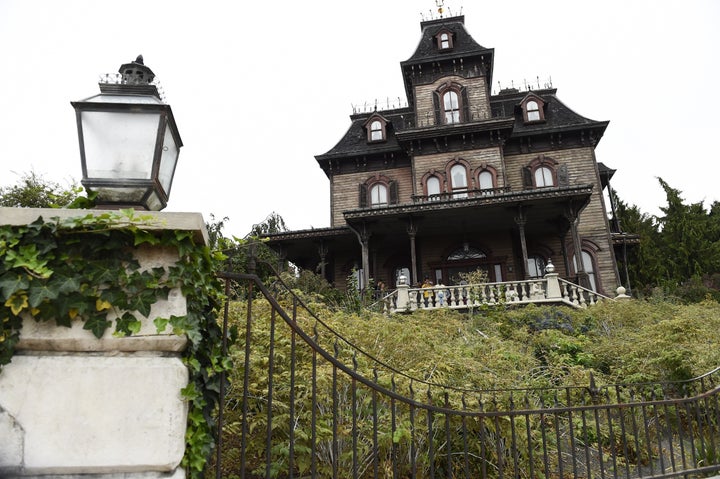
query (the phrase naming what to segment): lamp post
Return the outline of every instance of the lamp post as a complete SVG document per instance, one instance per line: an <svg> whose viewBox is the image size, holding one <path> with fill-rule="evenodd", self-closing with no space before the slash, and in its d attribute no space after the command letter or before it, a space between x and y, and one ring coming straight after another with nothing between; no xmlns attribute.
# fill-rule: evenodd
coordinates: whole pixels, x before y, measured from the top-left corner
<svg viewBox="0 0 720 479"><path fill-rule="evenodd" d="M134 208L157 211L166 207L182 142L170 106L164 102L154 81L155 74L144 64L141 54L135 61L121 66L118 75L107 75L99 82L100 94L80 101L70 102L76 113L82 168L82 184L89 191L97 193L96 206L103 208Z"/></svg>

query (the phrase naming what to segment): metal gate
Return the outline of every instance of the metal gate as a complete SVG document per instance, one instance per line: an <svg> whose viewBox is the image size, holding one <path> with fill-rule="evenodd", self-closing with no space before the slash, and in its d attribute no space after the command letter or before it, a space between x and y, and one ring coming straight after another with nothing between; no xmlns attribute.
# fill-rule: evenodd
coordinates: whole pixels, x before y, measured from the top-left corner
<svg viewBox="0 0 720 479"><path fill-rule="evenodd" d="M720 368L685 382L596 386L544 389L477 391L454 388L411 377L363 351L330 327L281 282L271 291L253 274L221 274L229 299L224 310L225 329L229 316L246 318L239 332L231 391L222 391L217 455L207 474L219 478L556 478L641 478L706 477L720 471Z"/></svg>

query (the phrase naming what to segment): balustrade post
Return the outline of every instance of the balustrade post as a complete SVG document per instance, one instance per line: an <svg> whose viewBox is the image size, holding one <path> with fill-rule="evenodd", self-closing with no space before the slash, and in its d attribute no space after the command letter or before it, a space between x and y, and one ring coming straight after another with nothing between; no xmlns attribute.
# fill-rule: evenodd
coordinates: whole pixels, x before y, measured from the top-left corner
<svg viewBox="0 0 720 479"><path fill-rule="evenodd" d="M398 279L397 288L397 292L396 311L405 311L410 309L409 286L407 283L407 278L402 274Z"/></svg>
<svg viewBox="0 0 720 479"><path fill-rule="evenodd" d="M544 277L546 284L546 299L561 299L563 295L561 289L559 281L559 275L555 271L555 267L549 259L545 269L546 273Z"/></svg>

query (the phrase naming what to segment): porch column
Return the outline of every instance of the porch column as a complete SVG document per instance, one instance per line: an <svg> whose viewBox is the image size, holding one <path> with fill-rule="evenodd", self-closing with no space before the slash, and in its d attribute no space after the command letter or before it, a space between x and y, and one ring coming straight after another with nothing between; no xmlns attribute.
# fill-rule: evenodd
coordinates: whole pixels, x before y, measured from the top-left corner
<svg viewBox="0 0 720 479"><path fill-rule="evenodd" d="M579 220L579 216L570 203L566 209L565 215L570 225L571 236L573 244L575 264L576 273L578 278L578 284L583 287L590 289L591 287L588 274L585 270L582 255L582 245L577 227Z"/></svg>
<svg viewBox="0 0 720 479"><path fill-rule="evenodd" d="M370 276L369 265L369 241L371 234L367 227L367 225L363 222L359 229L348 223L348 227L355 233L361 246L361 258L363 274L362 277L363 288L368 287Z"/></svg>
<svg viewBox="0 0 720 479"><path fill-rule="evenodd" d="M318 247L318 252L320 257L320 261L319 265L320 271L319 271L322 277L327 280L326 273L326 263L327 265L326 259L328 251L328 247L325 245L324 241L321 241Z"/></svg>
<svg viewBox="0 0 720 479"><path fill-rule="evenodd" d="M529 278L528 271L528 257L526 241L525 230L525 225L527 221L521 204L518 208L518 215L515 217L515 221L518 226L521 248L523 265L522 263L523 276L525 280Z"/></svg>
<svg viewBox="0 0 720 479"><path fill-rule="evenodd" d="M416 252L416 241L417 227L413 221L411 217L409 223L407 227L407 231L410 241L411 270L411 280L410 284L413 285L418 283L417 267Z"/></svg>

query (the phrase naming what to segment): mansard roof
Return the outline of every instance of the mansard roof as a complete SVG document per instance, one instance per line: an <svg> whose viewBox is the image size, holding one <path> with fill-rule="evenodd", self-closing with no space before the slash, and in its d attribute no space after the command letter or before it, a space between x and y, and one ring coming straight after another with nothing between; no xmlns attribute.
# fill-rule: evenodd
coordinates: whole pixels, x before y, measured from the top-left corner
<svg viewBox="0 0 720 479"><path fill-rule="evenodd" d="M404 129L412 123L414 116L412 109L407 108L388 110L377 112L376 111L351 115L351 124L345 134L335 146L322 155L315 155L318 161L326 159L337 158L361 154L368 155L402 151L395 134L397 130ZM378 114L387 121L386 130L388 136L385 142L367 142L366 125L369 119Z"/></svg>
<svg viewBox="0 0 720 479"><path fill-rule="evenodd" d="M335 146L325 153L315 157L320 164L328 160L360 156L380 155L390 153L404 154L404 147L397 139L397 133L414 128L415 117L411 107L377 112L371 112L351 115L351 124L345 134ZM545 121L541 123L525 123L520 105L523 99L528 95L527 91L522 92L517 90L505 91L490 98L493 119L514 118L511 136L523 136L553 132L572 131L587 128L598 129L603 133L609 122L589 119L577 113L564 104L556 95L557 89L533 90L534 95L542 99L545 104L544 116ZM368 119L377 113L387 120L387 141L368 144L366 126ZM475 123L477 128L481 128L483 121ZM468 127L472 128L473 123L467 123ZM463 125L455 125L456 129Z"/></svg>
<svg viewBox="0 0 720 479"><path fill-rule="evenodd" d="M422 63L434 61L446 58L466 57L470 54L488 53L492 53L493 49L484 47L475 41L465 28L464 23L464 16L457 16L421 22L421 29L422 33L420 41L413 55L407 60L401 63L401 65ZM453 48L448 50L438 51L436 44L435 36L443 30L449 30L453 35Z"/></svg>
<svg viewBox="0 0 720 479"><path fill-rule="evenodd" d="M490 100L493 117L514 116L515 122L513 129L513 136L553 131L572 130L583 128L599 128L604 130L609 122L592 120L575 112L559 99L555 87L549 89L535 90L531 92L545 103L544 115L545 121L541 123L524 123L520 104L527 97L528 92L515 89L502 90L499 94L492 96Z"/></svg>

